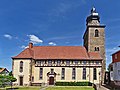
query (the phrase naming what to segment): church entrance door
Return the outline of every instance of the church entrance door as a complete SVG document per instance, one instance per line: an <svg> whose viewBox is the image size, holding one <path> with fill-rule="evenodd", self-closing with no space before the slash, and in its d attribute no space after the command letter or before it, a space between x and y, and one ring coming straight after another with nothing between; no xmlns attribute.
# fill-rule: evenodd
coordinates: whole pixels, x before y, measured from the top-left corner
<svg viewBox="0 0 120 90"><path fill-rule="evenodd" d="M23 86L23 76L20 76L20 86Z"/></svg>
<svg viewBox="0 0 120 90"><path fill-rule="evenodd" d="M54 77L49 77L49 85L54 85Z"/></svg>

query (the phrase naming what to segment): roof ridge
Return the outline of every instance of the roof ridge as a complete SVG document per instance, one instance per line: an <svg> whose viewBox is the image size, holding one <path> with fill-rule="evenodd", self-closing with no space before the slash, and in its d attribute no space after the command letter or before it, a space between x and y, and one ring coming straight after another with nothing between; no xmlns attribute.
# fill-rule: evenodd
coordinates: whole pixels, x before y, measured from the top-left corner
<svg viewBox="0 0 120 90"><path fill-rule="evenodd" d="M33 48L36 47L85 47L83 46L33 46Z"/></svg>

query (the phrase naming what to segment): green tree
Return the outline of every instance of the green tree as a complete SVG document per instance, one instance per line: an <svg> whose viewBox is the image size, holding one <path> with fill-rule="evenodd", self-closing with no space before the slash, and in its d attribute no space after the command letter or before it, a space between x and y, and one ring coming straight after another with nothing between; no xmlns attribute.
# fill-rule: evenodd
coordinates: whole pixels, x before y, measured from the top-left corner
<svg viewBox="0 0 120 90"><path fill-rule="evenodd" d="M7 78L5 79L9 80L7 81L11 83L11 89L12 87L12 83L16 81L17 79L12 76L9 75L5 77Z"/></svg>
<svg viewBox="0 0 120 90"><path fill-rule="evenodd" d="M16 81L17 79L12 76L8 75L0 75L0 85L1 87L5 87L6 83L10 83L11 85L11 89L12 87L12 83Z"/></svg>
<svg viewBox="0 0 120 90"><path fill-rule="evenodd" d="M12 71L10 71L9 74L9 76L13 76Z"/></svg>
<svg viewBox="0 0 120 90"><path fill-rule="evenodd" d="M5 77L2 75L0 75L0 87L5 87Z"/></svg>

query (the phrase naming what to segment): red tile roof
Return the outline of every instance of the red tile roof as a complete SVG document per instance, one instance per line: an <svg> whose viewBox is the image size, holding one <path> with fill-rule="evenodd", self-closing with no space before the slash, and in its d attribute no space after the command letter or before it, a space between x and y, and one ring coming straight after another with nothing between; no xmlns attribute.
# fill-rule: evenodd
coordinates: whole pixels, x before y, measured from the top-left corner
<svg viewBox="0 0 120 90"><path fill-rule="evenodd" d="M33 46L32 48L28 48L21 52L21 53L14 57L12 57L13 59L18 58L26 58L41 59L98 59L100 60L101 58L99 54L100 53L88 53L85 48L86 47L80 46Z"/></svg>
<svg viewBox="0 0 120 90"><path fill-rule="evenodd" d="M5 68L0 68L0 73L1 73L6 70L8 73L9 71Z"/></svg>
<svg viewBox="0 0 120 90"><path fill-rule="evenodd" d="M92 59L102 59L99 53L100 52L88 52L88 54L91 60Z"/></svg>
<svg viewBox="0 0 120 90"><path fill-rule="evenodd" d="M16 56L11 58L33 58L33 53L31 49L28 48L26 49Z"/></svg>

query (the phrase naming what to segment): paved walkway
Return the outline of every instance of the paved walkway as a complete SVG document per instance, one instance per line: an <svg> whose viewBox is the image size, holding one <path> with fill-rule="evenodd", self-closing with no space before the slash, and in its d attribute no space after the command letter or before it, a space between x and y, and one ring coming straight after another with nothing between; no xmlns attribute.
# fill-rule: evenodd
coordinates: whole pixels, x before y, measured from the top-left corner
<svg viewBox="0 0 120 90"><path fill-rule="evenodd" d="M100 89L99 86L97 90L111 90L103 86L100 86Z"/></svg>

